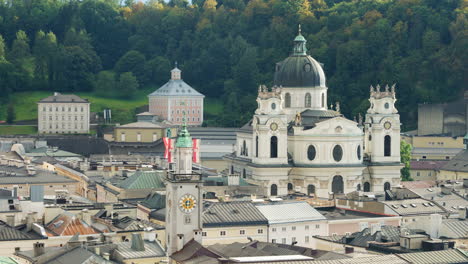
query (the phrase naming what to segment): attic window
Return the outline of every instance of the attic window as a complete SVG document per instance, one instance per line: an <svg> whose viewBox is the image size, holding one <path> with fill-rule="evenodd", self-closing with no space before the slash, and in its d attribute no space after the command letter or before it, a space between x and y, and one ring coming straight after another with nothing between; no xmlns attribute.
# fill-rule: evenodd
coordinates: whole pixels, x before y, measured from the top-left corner
<svg viewBox="0 0 468 264"><path fill-rule="evenodd" d="M426 189L428 190L426 191L433 192L433 190L429 188L430 189Z"/></svg>
<svg viewBox="0 0 468 264"><path fill-rule="evenodd" d="M410 205L414 208L416 208L416 204L412 204Z"/></svg>
<svg viewBox="0 0 468 264"><path fill-rule="evenodd" d="M61 226L64 222L63 220L60 220L58 221L53 224L55 228L57 228Z"/></svg>
<svg viewBox="0 0 468 264"><path fill-rule="evenodd" d="M430 202L428 203L430 206L434 206L434 204Z"/></svg>
<svg viewBox="0 0 468 264"><path fill-rule="evenodd" d="M408 206L404 204L400 205L404 208L408 208Z"/></svg>
<svg viewBox="0 0 468 264"><path fill-rule="evenodd" d="M429 206L428 203L423 203L423 206L428 207Z"/></svg>
<svg viewBox="0 0 468 264"><path fill-rule="evenodd" d="M393 208L396 209L398 208L398 205L392 205Z"/></svg>

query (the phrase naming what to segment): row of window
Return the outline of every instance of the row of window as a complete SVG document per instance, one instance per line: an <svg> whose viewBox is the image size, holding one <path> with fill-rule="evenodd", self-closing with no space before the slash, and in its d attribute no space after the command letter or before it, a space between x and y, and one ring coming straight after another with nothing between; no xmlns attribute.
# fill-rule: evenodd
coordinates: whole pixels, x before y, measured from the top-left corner
<svg viewBox="0 0 468 264"><path fill-rule="evenodd" d="M174 120L179 121L184 119L176 118L172 117L172 121L176 121ZM196 118L192 118L192 121L196 121ZM187 118L187 121L190 121L190 118ZM197 121L200 121L200 118L197 118Z"/></svg>
<svg viewBox="0 0 468 264"><path fill-rule="evenodd" d="M55 124L55 129L59 129L59 127L61 127L61 129L73 129L73 125L71 124L63 124L60 126L58 125L60 124ZM78 129L78 124L75 123L74 125L74 129ZM53 129L53 125L51 124L49 124L49 129ZM84 129L84 128L83 124L80 124L80 129Z"/></svg>
<svg viewBox="0 0 468 264"><path fill-rule="evenodd" d="M174 103L175 106L185 105L188 106L192 105L193 106L199 106L201 105L201 101L199 100L175 100L171 102Z"/></svg>
<svg viewBox="0 0 468 264"><path fill-rule="evenodd" d="M66 112L64 111L68 110L68 112L72 112L73 108L74 110L74 112L78 112L78 110L79 108L81 112L84 112L84 107L79 107L81 108L75 107L63 107L65 106L60 107L56 106L55 109L55 111L59 111ZM52 112L54 109L53 107L49 107L49 112ZM45 112L47 111L47 107L43 106L43 111Z"/></svg>
<svg viewBox="0 0 468 264"><path fill-rule="evenodd" d="M307 92L304 98L304 107L311 107L311 94ZM290 108L291 106L291 97L290 93L286 93L285 96L285 108ZM325 106L325 96L323 92L321 95L321 107L324 108Z"/></svg>
<svg viewBox="0 0 468 264"><path fill-rule="evenodd" d="M172 114L176 113L178 114L182 113L182 115L185 111L185 110L181 111L177 110L172 110ZM194 110L192 110L192 114L195 114L196 111ZM190 114L190 110L186 110L189 112L187 113ZM200 114L200 110L198 110L198 114Z"/></svg>
<svg viewBox="0 0 468 264"><path fill-rule="evenodd" d="M304 239L304 243L308 243L310 242L310 238L309 236L305 236ZM287 244L287 238L282 238L281 241L282 244ZM298 241L297 241L296 237L292 237L291 240L292 244L294 242L300 242ZM272 243L277 243L277 239L272 239Z"/></svg>
<svg viewBox="0 0 468 264"><path fill-rule="evenodd" d="M282 227L281 230L282 232L286 232L287 231L287 227ZM292 226L291 229L291 231L296 231L296 226ZM320 228L320 224L316 224L315 227L315 229L319 229ZM309 225L307 225L303 228L306 230L309 230ZM277 228L272 228L272 232L277 232Z"/></svg>
<svg viewBox="0 0 468 264"><path fill-rule="evenodd" d="M53 116L51 115L49 115L49 121L52 121L53 120ZM57 116L59 115L55 116L55 120L57 121L59 120L59 116ZM84 115L80 116L80 120L82 121L84 120L84 116L82 116ZM77 121L78 121L78 116L74 116L74 120ZM66 119L66 117L64 116L62 116L62 121L65 121ZM72 116L68 116L68 120L70 121L72 120ZM46 121L46 116L43 116L43 121Z"/></svg>
<svg viewBox="0 0 468 264"><path fill-rule="evenodd" d="M221 236L226 236L226 232L228 231L223 231L225 230L219 232L220 237ZM246 231L245 233L245 230L239 230L239 234L241 235L245 235ZM263 231L263 229L258 229L257 232L259 234L263 234L264 229ZM207 236L207 232L202 232L202 236L206 237Z"/></svg>
<svg viewBox="0 0 468 264"><path fill-rule="evenodd" d="M338 162L342 160L343 154L343 150L341 146L340 145L336 145L333 149L333 157L336 162ZM307 150L307 156L310 161L312 161L316 159L317 153L315 146L311 145L310 145ZM356 152L358 160L361 160L361 147L362 146L358 145Z"/></svg>
<svg viewBox="0 0 468 264"><path fill-rule="evenodd" d="M126 136L125 132L122 132L120 136L120 140L121 142L125 142L126 140ZM158 139L158 135L155 133L153 133L152 136L152 140L153 142L157 140ZM138 132L137 135L137 142L141 142L142 138L141 133Z"/></svg>

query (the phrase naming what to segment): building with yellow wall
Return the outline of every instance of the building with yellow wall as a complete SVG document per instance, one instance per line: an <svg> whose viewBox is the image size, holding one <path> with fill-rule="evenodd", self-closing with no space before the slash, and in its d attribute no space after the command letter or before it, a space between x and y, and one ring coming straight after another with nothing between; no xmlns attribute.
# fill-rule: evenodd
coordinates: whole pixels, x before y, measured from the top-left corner
<svg viewBox="0 0 468 264"><path fill-rule="evenodd" d="M454 157L464 149L463 141L463 137L436 136L425 136L407 135L402 137L403 140L412 145L412 160L449 160Z"/></svg>
<svg viewBox="0 0 468 264"><path fill-rule="evenodd" d="M114 142L139 142L148 143L157 141L164 137L170 137L176 135L177 129L170 125L160 122L146 122L140 121L119 126L114 129Z"/></svg>

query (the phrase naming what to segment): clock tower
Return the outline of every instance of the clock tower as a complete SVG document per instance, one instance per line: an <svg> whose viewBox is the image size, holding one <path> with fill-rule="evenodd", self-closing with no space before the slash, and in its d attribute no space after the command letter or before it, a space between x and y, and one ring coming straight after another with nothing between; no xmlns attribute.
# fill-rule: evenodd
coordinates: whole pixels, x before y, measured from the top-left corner
<svg viewBox="0 0 468 264"><path fill-rule="evenodd" d="M166 233L167 255L170 260L170 256L183 248L186 243L193 239L200 243L202 239L202 220L201 216L202 212L202 187L201 174L192 171L192 139L187 129L186 123L184 119L184 123L178 135L175 145L175 161L176 163L175 170L167 172L166 199Z"/></svg>

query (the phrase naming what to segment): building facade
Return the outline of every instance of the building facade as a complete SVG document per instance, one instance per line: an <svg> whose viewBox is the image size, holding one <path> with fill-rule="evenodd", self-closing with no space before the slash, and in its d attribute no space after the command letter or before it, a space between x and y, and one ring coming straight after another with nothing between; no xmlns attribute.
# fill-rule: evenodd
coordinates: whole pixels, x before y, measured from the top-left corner
<svg viewBox="0 0 468 264"><path fill-rule="evenodd" d="M55 134L78 133L82 134L89 133L90 125L90 105L89 101L72 94L68 95L64 95L59 93L54 93L54 95L44 98L38 102L38 132L42 134Z"/></svg>
<svg viewBox="0 0 468 264"><path fill-rule="evenodd" d="M154 92L149 95L149 112L157 115L163 119L171 122L177 125L181 125L183 122L184 113L186 114L187 124L191 126L200 126L203 122L203 111L204 109L203 104L205 96L198 92L193 88L182 80L181 75L181 70L176 67L171 72L171 78L169 81Z"/></svg>
<svg viewBox="0 0 468 264"><path fill-rule="evenodd" d="M285 195L291 192L301 192L312 196L326 197L358 190L381 192L400 183L400 124L398 111L395 107L395 87L375 88L371 86L369 100L371 105L367 112L364 125L361 116L358 122L347 119L340 112L339 102L334 109L327 107L327 90L325 76L321 64L307 54L305 38L300 34L294 39L294 47L292 55L276 65L275 80L272 89L260 85L257 99L258 107L251 121L237 132L236 152L224 157L229 163L229 171L233 174L238 173L252 184L262 186L265 195L272 196Z"/></svg>

